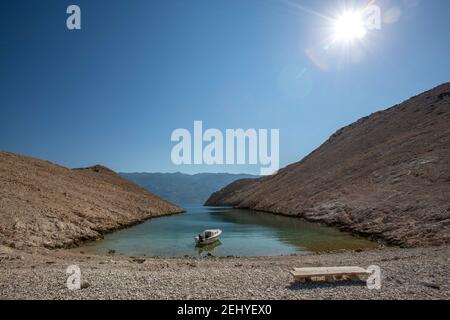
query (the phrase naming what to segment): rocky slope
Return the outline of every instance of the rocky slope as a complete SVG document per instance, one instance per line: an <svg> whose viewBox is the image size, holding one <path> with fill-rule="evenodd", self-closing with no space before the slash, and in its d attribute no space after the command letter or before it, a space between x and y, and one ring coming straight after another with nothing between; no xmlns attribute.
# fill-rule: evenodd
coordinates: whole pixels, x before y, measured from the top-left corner
<svg viewBox="0 0 450 320"><path fill-rule="evenodd" d="M422 246L450 243L450 83L446 83L389 109L373 114L337 131L328 141L301 161L280 170L278 174L253 181L237 181L211 196L205 205L227 205L301 217L311 221L318 221L360 234L382 239L392 244L407 246Z"/></svg>
<svg viewBox="0 0 450 320"><path fill-rule="evenodd" d="M181 209L163 200L126 180L107 168L100 166L83 169L69 169L41 160L4 152L0 152L0 244L16 248L35 247L45 247L50 248L74 246L83 241L97 239L105 233L141 222L152 217L183 212Z"/></svg>

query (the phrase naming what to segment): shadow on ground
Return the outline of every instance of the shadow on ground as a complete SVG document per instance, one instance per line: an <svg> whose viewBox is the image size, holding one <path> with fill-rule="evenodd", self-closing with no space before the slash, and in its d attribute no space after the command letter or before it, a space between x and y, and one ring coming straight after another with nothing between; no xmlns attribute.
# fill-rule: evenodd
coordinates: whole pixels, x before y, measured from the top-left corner
<svg viewBox="0 0 450 320"><path fill-rule="evenodd" d="M332 282L334 283L326 282L315 282L297 283L293 283L286 287L289 290L297 291L302 290L309 290L326 289L330 289L340 287L364 287L367 285L365 281L340 281L336 282Z"/></svg>

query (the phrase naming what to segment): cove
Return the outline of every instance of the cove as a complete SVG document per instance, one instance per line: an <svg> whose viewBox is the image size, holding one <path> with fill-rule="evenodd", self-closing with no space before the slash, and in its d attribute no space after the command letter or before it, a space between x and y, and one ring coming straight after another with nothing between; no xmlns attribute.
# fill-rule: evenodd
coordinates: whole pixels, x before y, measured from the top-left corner
<svg viewBox="0 0 450 320"><path fill-rule="evenodd" d="M151 219L139 225L106 235L104 239L89 243L75 250L98 254L106 254L111 250L115 250L117 254L133 256L160 256L171 257L188 255L193 256L212 254L216 256L273 256L347 249L352 250L377 247L376 243L349 234L330 227L304 221L298 218L281 216L248 210L218 207L181 206L186 209L186 213ZM209 228L222 228L223 234L220 241L206 247L196 248L194 238L199 232Z"/></svg>

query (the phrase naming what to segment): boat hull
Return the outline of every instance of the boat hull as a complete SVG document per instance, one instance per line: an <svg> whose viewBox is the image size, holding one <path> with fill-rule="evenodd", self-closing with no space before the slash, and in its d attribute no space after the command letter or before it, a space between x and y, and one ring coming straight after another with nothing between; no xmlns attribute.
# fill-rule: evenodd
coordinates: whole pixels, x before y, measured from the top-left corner
<svg viewBox="0 0 450 320"><path fill-rule="evenodd" d="M196 241L197 245L200 246L207 245L215 242L219 240L219 237L215 237L208 239L207 239L200 242L197 238Z"/></svg>
<svg viewBox="0 0 450 320"><path fill-rule="evenodd" d="M199 246L205 246L213 243L219 240L220 237L222 233L222 231L219 231L218 234L215 235L206 239L204 237L201 242L198 237L199 236L195 237L195 241L198 247Z"/></svg>

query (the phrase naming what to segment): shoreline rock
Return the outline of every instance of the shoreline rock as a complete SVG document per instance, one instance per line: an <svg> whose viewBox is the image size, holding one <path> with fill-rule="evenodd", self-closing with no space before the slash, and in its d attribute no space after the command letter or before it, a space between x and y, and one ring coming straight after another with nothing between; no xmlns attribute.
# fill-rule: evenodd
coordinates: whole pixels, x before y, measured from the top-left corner
<svg viewBox="0 0 450 320"><path fill-rule="evenodd" d="M300 161L280 170L276 175L252 180L239 180L212 194L205 206L228 206L302 218L311 222L319 222L367 237L371 237L389 244L408 247L434 246L450 244L450 175L450 91L450 83L446 83L386 110L375 113L337 131L324 144Z"/></svg>
<svg viewBox="0 0 450 320"><path fill-rule="evenodd" d="M30 247L42 247L50 249L77 247L85 242L101 239L105 234L136 225L154 217L182 213L184 210L160 198L118 175L113 171L103 166L98 165L88 168L70 169L41 160L6 152L0 152L0 244L19 249Z"/></svg>

